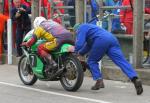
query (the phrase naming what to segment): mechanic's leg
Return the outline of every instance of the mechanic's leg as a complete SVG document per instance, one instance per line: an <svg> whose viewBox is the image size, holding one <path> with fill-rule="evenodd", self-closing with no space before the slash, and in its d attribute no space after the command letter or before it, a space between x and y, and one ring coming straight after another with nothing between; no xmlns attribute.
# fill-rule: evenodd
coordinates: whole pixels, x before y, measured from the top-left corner
<svg viewBox="0 0 150 103"><path fill-rule="evenodd" d="M142 94L143 90L141 81L139 80L137 74L131 64L129 64L129 63L125 58L123 54L119 45L118 44L115 46L113 46L108 50L107 55L111 58L114 63L120 67L123 72L128 76L126 77L129 77L134 84L138 95Z"/></svg>
<svg viewBox="0 0 150 103"><path fill-rule="evenodd" d="M102 40L98 38L99 39L96 39L93 45L89 54L89 57L87 63L89 67L91 73L93 77L93 80L97 81L96 82L94 86L93 85L91 89L93 90L97 90L104 87L102 75L99 69L99 65L98 63L102 58L105 54L106 53L109 46L109 42L108 42L104 40Z"/></svg>

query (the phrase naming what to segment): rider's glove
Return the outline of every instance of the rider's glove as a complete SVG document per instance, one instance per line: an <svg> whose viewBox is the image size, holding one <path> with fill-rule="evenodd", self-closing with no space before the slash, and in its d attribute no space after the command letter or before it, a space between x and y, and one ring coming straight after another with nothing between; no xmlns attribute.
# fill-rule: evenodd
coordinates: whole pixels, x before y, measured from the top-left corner
<svg viewBox="0 0 150 103"><path fill-rule="evenodd" d="M36 40L33 36L29 41L25 42L24 42L20 45L23 46L29 47L33 45L36 41Z"/></svg>
<svg viewBox="0 0 150 103"><path fill-rule="evenodd" d="M20 45L22 46L29 47L28 43L26 42L24 42Z"/></svg>

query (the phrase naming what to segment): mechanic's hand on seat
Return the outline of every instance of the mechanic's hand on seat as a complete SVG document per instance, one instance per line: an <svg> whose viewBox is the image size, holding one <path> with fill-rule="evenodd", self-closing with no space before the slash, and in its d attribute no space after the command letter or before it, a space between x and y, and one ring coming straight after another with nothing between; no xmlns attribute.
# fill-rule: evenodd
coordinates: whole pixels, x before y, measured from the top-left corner
<svg viewBox="0 0 150 103"><path fill-rule="evenodd" d="M68 52L74 52L75 48L74 46L70 46L68 49Z"/></svg>

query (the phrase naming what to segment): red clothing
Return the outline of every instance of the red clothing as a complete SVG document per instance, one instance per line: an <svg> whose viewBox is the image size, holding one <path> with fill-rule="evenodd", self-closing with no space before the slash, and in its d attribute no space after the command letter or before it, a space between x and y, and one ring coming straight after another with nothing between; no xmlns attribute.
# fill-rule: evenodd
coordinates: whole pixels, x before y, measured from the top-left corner
<svg viewBox="0 0 150 103"><path fill-rule="evenodd" d="M131 7L130 9L124 10L122 9L120 12L121 17L120 18L120 22L124 24L126 27L127 28L127 32L125 33L130 34L134 33L133 32L133 11ZM126 6L130 5L130 0L123 0L122 5L122 6ZM146 13L150 14L150 8L145 8L145 13ZM134 1L135 0L131 0L133 6Z"/></svg>
<svg viewBox="0 0 150 103"><path fill-rule="evenodd" d="M41 2L41 6L44 7L41 11L41 16L45 17L45 14L46 10L48 14L47 16L49 17L47 17L48 19L51 18L50 13L51 12L50 9L51 6L49 2L47 1L49 0L42 0ZM44 13L44 8L45 10L45 11Z"/></svg>
<svg viewBox="0 0 150 103"><path fill-rule="evenodd" d="M129 34L133 34L133 11L131 7L130 9L124 10L122 9L120 12L121 17L120 18L120 22L124 24L126 27L127 28L126 33ZM126 6L130 5L130 0L123 0L122 5L122 6ZM132 2L133 5L133 0L131 0Z"/></svg>
<svg viewBox="0 0 150 103"><path fill-rule="evenodd" d="M124 24L126 28L126 34L131 35L133 34L133 22L125 22Z"/></svg>
<svg viewBox="0 0 150 103"><path fill-rule="evenodd" d="M133 10L131 9L123 10L123 8L120 12L121 17L120 18L120 22L122 23L129 22L133 22ZM128 0L123 0L122 5L122 6L126 6L130 5L130 1ZM132 1L134 0L130 0Z"/></svg>
<svg viewBox="0 0 150 103"><path fill-rule="evenodd" d="M51 17L51 8L50 10L51 6L51 4L52 3L48 2L48 0L43 0L41 4L43 5L41 6L44 6L47 11L48 14L47 17L49 20ZM55 1L59 2L58 1L60 2L55 5L57 6L63 6L63 2L59 0L53 0L53 2L57 2ZM57 18L53 20L57 22L61 24L62 24L62 21L60 17ZM60 13L64 14L64 9L59 9L60 11ZM46 16L44 14L44 10L41 11L41 16ZM53 14L53 15L56 14L55 10ZM47 10L47 8L48 8L48 9Z"/></svg>
<svg viewBox="0 0 150 103"><path fill-rule="evenodd" d="M28 7L31 7L31 2L27 2L27 0L21 0L21 3Z"/></svg>
<svg viewBox="0 0 150 103"><path fill-rule="evenodd" d="M150 14L150 8L145 8L145 12L146 14Z"/></svg>
<svg viewBox="0 0 150 103"><path fill-rule="evenodd" d="M0 15L0 63L2 60L2 54L3 48L2 44L3 46L2 41L2 35L4 30L5 22L6 22L8 18L9 17L1 14Z"/></svg>
<svg viewBox="0 0 150 103"><path fill-rule="evenodd" d="M58 7L63 6L63 2L60 0L52 0L55 2L59 2L59 3L55 5ZM62 14L64 14L64 9L59 9Z"/></svg>
<svg viewBox="0 0 150 103"><path fill-rule="evenodd" d="M4 0L5 4L4 2L5 5L4 6L4 15L9 16L9 5L8 0Z"/></svg>
<svg viewBox="0 0 150 103"><path fill-rule="evenodd" d="M9 17L2 14L0 14L0 33L2 33L4 29L4 25L8 18Z"/></svg>

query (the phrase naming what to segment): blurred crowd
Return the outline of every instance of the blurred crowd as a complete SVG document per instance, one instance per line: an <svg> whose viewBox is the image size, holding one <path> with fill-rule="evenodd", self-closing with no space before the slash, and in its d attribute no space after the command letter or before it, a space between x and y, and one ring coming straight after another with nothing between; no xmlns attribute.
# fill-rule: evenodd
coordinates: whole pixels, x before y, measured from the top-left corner
<svg viewBox="0 0 150 103"><path fill-rule="evenodd" d="M30 13L31 15L31 4L32 0L11 0L11 4L12 8L10 10L9 7L9 0L3 0L4 3L2 15L3 14L6 18L10 17L13 21L13 32L14 48L17 48L17 56L21 56L22 54L21 47L20 49L20 44L25 33L26 34L31 28L31 21L29 15ZM103 5L106 6L130 6L130 8L126 9L119 9L103 10L104 15L109 13L110 14L118 15L115 17L114 15L114 18L111 18L111 32L115 34L120 33L128 34L130 35L134 34L133 31L133 14L134 6L133 8L134 2L134 0L103 0ZM54 20L55 21L61 24L62 24L63 21L61 16L58 16L67 13L70 17L69 22L71 27L73 27L75 24L75 9L68 9L69 10L61 9L54 9L52 15L51 7L56 6L56 7L65 6L72 6L75 8L75 0L53 0L54 3L53 4L47 0L41 0L41 16L43 16L47 18L48 19L53 18ZM96 17L99 13L100 8L99 4L99 0L87 0L87 6L88 4L91 8L91 14L88 14L88 11L87 14L87 22L91 20L89 19ZM145 0L145 12L146 14L150 14L150 0ZM107 30L108 30L109 23L108 25L108 19L106 19L102 21L102 27ZM95 24L97 23L95 22L94 22ZM96 21L98 20L97 18Z"/></svg>

